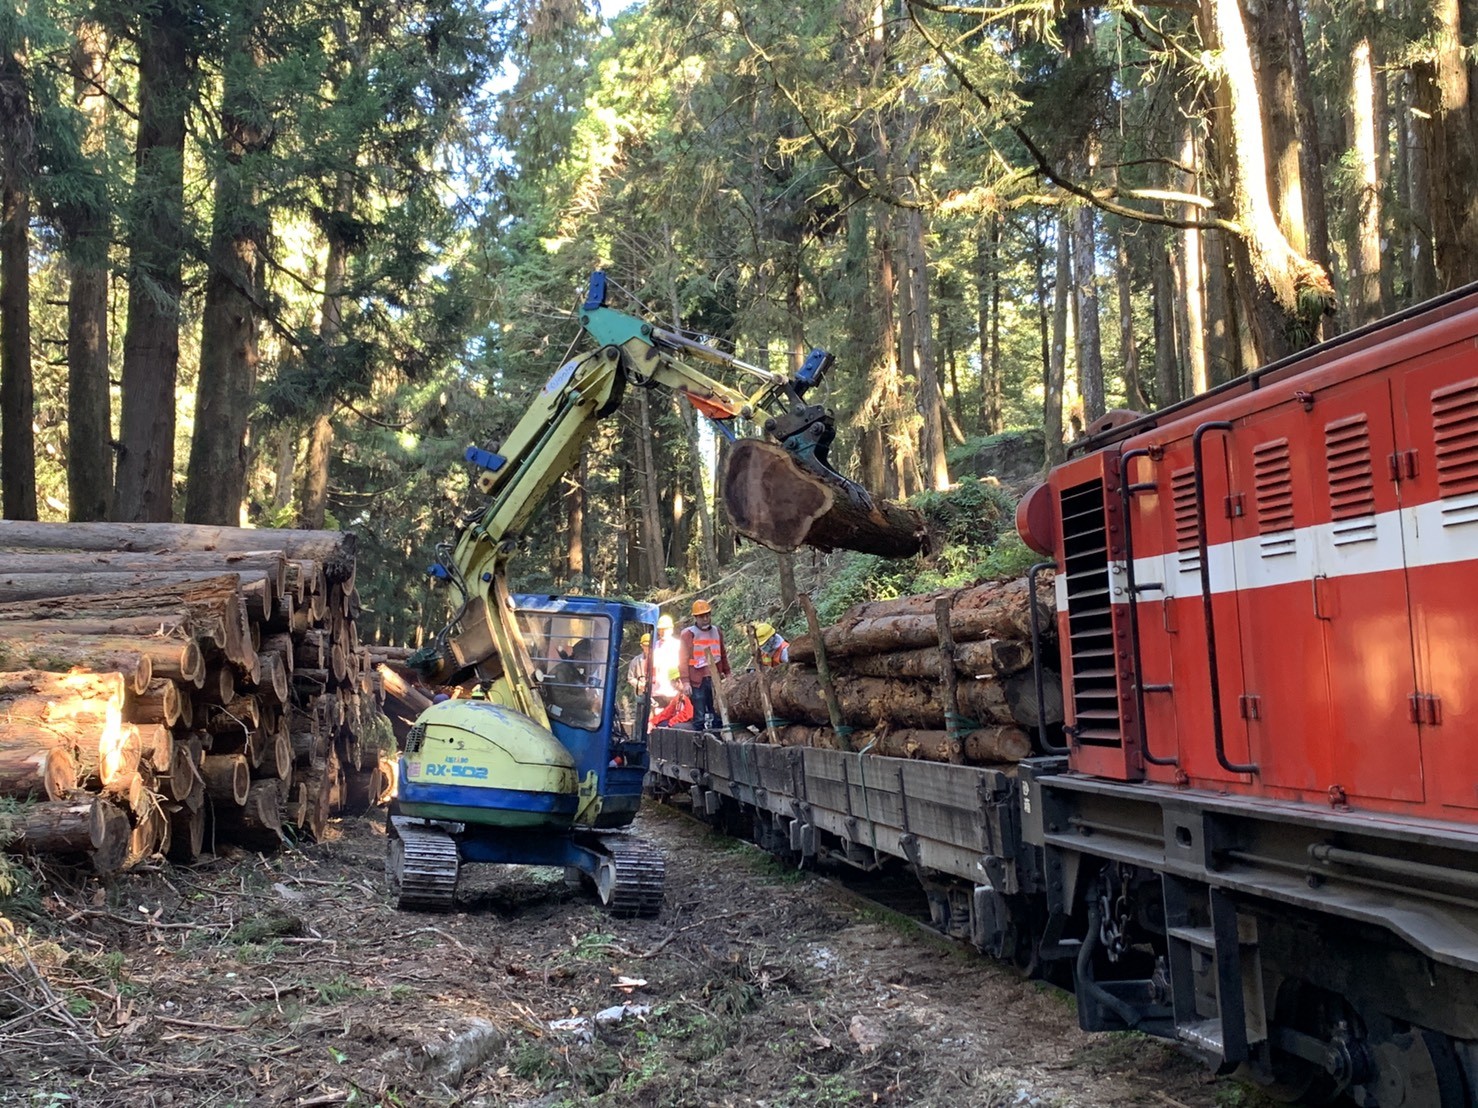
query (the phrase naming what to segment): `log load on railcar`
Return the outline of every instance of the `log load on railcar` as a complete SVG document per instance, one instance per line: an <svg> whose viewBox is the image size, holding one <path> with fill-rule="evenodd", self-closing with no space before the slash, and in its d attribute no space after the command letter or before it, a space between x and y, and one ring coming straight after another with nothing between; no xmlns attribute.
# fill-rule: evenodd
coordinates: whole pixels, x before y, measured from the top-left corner
<svg viewBox="0 0 1478 1108"><path fill-rule="evenodd" d="M1132 1027L1182 1040L1222 1071L1242 1066L1273 1091L1317 1103L1345 1094L1361 1105L1473 1105L1478 1085L1478 685L1472 660L1478 609L1478 294L1471 287L1090 439L1020 506L1018 526L1028 543L1051 558L1056 580L1069 754L1026 766L1019 785L1024 839L1043 850L1050 937L1068 936L1084 1028Z"/></svg>
<svg viewBox="0 0 1478 1108"><path fill-rule="evenodd" d="M1383 1108L1456 1108L1478 1104L1478 686L1470 660L1478 625L1478 290L1471 286L1152 415L1126 420L1085 440L1019 508L1018 529L1054 571L1067 748L1006 770L914 762L866 753L730 742L691 732L656 732L650 750L656 791L691 795L695 812L802 864L818 857L865 868L905 865L922 880L936 926L1074 988L1084 1029L1133 1029L1180 1041L1220 1072L1238 1071L1281 1101Z"/></svg>

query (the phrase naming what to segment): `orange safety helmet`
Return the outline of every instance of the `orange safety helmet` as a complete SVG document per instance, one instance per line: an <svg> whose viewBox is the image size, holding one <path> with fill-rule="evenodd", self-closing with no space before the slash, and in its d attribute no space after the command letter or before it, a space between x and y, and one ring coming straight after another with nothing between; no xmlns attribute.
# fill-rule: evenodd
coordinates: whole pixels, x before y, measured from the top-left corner
<svg viewBox="0 0 1478 1108"><path fill-rule="evenodd" d="M697 599L693 604L691 610L691 615L695 617L711 613L712 607L708 601L701 599Z"/></svg>

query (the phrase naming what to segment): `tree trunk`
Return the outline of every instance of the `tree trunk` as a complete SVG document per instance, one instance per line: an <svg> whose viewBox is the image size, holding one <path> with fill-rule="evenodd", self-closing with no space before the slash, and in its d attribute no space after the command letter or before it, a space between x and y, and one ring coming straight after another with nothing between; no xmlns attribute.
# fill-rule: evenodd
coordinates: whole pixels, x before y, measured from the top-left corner
<svg viewBox="0 0 1478 1108"><path fill-rule="evenodd" d="M1183 230L1180 250L1182 303L1185 325L1183 329L1187 376L1183 380L1186 395L1197 395L1207 390L1209 381L1205 334L1204 280L1201 231L1193 228ZM1183 184L1188 192L1197 191L1199 161L1196 135L1189 124L1182 135L1181 163L1189 168ZM1185 205L1182 215L1188 219L1194 219L1199 211L1194 205Z"/></svg>
<svg viewBox="0 0 1478 1108"><path fill-rule="evenodd" d="M793 554L785 551L777 551L776 555L778 580L780 589L780 597L783 610L788 611L792 610L797 602L798 592L795 577Z"/></svg>
<svg viewBox="0 0 1478 1108"><path fill-rule="evenodd" d="M980 418L982 429L988 434L995 434L1002 429L1002 399L999 360L999 275L997 270L1003 222L999 214L993 213L983 228L976 229L976 281L981 403Z"/></svg>
<svg viewBox="0 0 1478 1108"><path fill-rule="evenodd" d="M1030 644L1020 640L985 639L956 643L953 651L954 669L966 677L1007 676L1021 671L1033 664ZM895 652L839 658L836 663L839 671L858 676L939 680L943 677L940 653L937 648L925 647Z"/></svg>
<svg viewBox="0 0 1478 1108"><path fill-rule="evenodd" d="M1238 326L1224 234L1218 230L1202 235L1206 267L1206 338L1205 347L1209 384L1213 386L1226 382L1241 374L1242 370Z"/></svg>
<svg viewBox="0 0 1478 1108"><path fill-rule="evenodd" d="M799 468L789 454L778 445L750 439L735 443L724 478L723 499L730 521L738 533L777 551L792 551L804 545L823 550L853 549L888 557L909 557L927 548L928 534L919 512L880 499L861 504L848 493Z"/></svg>
<svg viewBox="0 0 1478 1108"><path fill-rule="evenodd" d="M58 855L86 853L102 846L106 838L106 802L98 798L75 801L45 802L30 806L21 812L12 825L14 838L5 844L7 850L37 855Z"/></svg>
<svg viewBox="0 0 1478 1108"><path fill-rule="evenodd" d="M1400 118L1401 143L1405 158L1406 203L1398 206L1407 213L1406 242L1410 260L1411 300L1421 302L1436 296L1439 290L1435 266L1430 205L1432 198L1427 144L1424 140L1424 125L1415 112L1414 93L1419 71L1413 66L1411 79L1405 90Z"/></svg>
<svg viewBox="0 0 1478 1108"><path fill-rule="evenodd" d="M191 525L107 523L54 524L0 521L0 550L25 551L74 551L156 553L167 556L168 552L218 552L228 567L221 572L230 572L231 555L281 551L289 560L320 562L328 582L345 582L353 577L358 540L353 532L340 531L220 527Z"/></svg>
<svg viewBox="0 0 1478 1108"><path fill-rule="evenodd" d="M899 601L866 603L852 608L824 632L827 654L839 658L882 654L937 645L937 630L931 605L942 594L924 594ZM951 632L957 644L989 640L1029 641L1031 633L1026 581L1014 580L955 590L951 595ZM805 664L815 657L809 636L801 636L790 644L791 661ZM1039 588L1038 602L1051 610L1051 589Z"/></svg>
<svg viewBox="0 0 1478 1108"><path fill-rule="evenodd" d="M1168 243L1163 238L1152 245L1152 282L1154 314L1156 407L1165 407L1180 400L1179 349L1173 278L1174 264Z"/></svg>
<svg viewBox="0 0 1478 1108"><path fill-rule="evenodd" d="M1274 361L1312 342L1325 315L1333 308L1334 292L1327 275L1321 267L1294 249L1280 228L1270 198L1260 102L1240 0L1203 0L1203 21L1209 47L1219 50L1222 62L1216 95L1226 133L1218 148L1224 150L1231 193L1232 213L1245 230L1237 240L1236 268L1241 293L1260 362Z"/></svg>
<svg viewBox="0 0 1478 1108"><path fill-rule="evenodd" d="M836 675L833 680L843 724L862 729L887 725L903 728L944 729L947 714L937 686L932 683ZM819 675L794 665L769 676L770 696L777 718L820 726L831 723ZM960 683L958 690L960 713L976 724L1012 724L1013 718L1001 684L988 679ZM757 672L747 672L728 679L726 693L734 721L764 727L765 717Z"/></svg>
<svg viewBox="0 0 1478 1108"><path fill-rule="evenodd" d="M328 246L325 260L324 293L320 309L319 342L325 352L334 347L342 328L342 305L350 250L340 224L349 222L354 201L354 177L345 170L337 179L335 193L335 210L327 221ZM321 529L325 524L334 431L331 419L334 401L330 397L315 415L311 427L299 504L299 525L308 529Z"/></svg>
<svg viewBox="0 0 1478 1108"><path fill-rule="evenodd" d="M910 331L912 335L912 349L917 359L918 407L923 420L922 455L926 485L932 489L942 491L949 487L950 481L946 456L942 395L939 380L930 301L928 257L923 216L921 208L913 207L907 211L906 253L908 258ZM917 142L909 158L909 171L916 192L919 169Z"/></svg>
<svg viewBox="0 0 1478 1108"><path fill-rule="evenodd" d="M1044 393L1044 428L1046 447L1046 464L1049 468L1062 462L1065 458L1063 397L1066 380L1066 357L1068 322L1068 307L1071 288L1071 239L1069 216L1063 215L1057 220L1055 285L1052 320L1052 339Z"/></svg>
<svg viewBox="0 0 1478 1108"><path fill-rule="evenodd" d="M679 413L685 428L692 468L692 477L698 519L700 544L699 579L710 580L715 576L718 562L714 533L714 519L705 484L706 472L702 457L702 446L696 414L691 403L685 395L677 394Z"/></svg>
<svg viewBox="0 0 1478 1108"><path fill-rule="evenodd" d="M1121 227L1115 237L1116 249L1116 285L1119 320L1119 348L1124 384L1126 405L1132 409L1143 412L1150 408L1143 387L1140 370L1140 351L1134 330L1134 312L1131 264L1125 232Z"/></svg>
<svg viewBox="0 0 1478 1108"><path fill-rule="evenodd" d="M640 485L642 548L646 582L653 588L667 588L669 581L664 563L661 526L659 516L660 491L658 487L657 472L650 407L646 390L638 390L637 401L639 421L638 452L638 473Z"/></svg>
<svg viewBox="0 0 1478 1108"><path fill-rule="evenodd" d="M237 525L246 491L247 431L257 379L261 254L268 232L267 215L259 200L258 160L272 138L272 123L264 116L258 86L259 51L252 41L260 15L260 0L251 0L234 14L225 66L221 113L222 161L216 172L215 199L201 333L200 364L184 514L186 522Z"/></svg>
<svg viewBox="0 0 1478 1108"><path fill-rule="evenodd" d="M588 477L588 454L582 452L570 485L566 490L563 498L565 511L566 533L566 548L565 569L567 579L572 581L585 579L587 572L584 537L585 519L585 488Z"/></svg>
<svg viewBox="0 0 1478 1108"><path fill-rule="evenodd" d="M864 749L875 756L946 762L950 760L952 746L947 732L935 730L883 728L875 731L855 732L842 739L829 727L813 727L802 723L776 728L776 743L786 746L805 746L839 750ZM1010 725L999 725L967 732L963 741L964 763L975 765L991 765L1021 761L1032 754L1030 738L1020 728Z"/></svg>
<svg viewBox="0 0 1478 1108"><path fill-rule="evenodd" d="M24 183L17 182L0 189L0 512L6 519L37 519L37 498L33 425L35 417L35 396L32 370L29 271L29 235L30 195ZM17 177L26 171L17 166L12 171Z"/></svg>
<svg viewBox="0 0 1478 1108"><path fill-rule="evenodd" d="M1353 321L1356 325L1372 322L1383 315L1381 288L1382 275L1381 240L1382 221L1381 184L1377 170L1377 143L1386 137L1376 132L1375 81L1370 37L1362 36L1355 44L1351 67L1350 122L1353 134L1352 155L1356 192L1356 218L1353 224L1349 302Z"/></svg>
<svg viewBox="0 0 1478 1108"><path fill-rule="evenodd" d="M1272 207L1280 227L1292 248L1304 254L1309 250L1302 172L1303 157L1294 74L1292 35L1297 31L1297 17L1290 0L1248 0L1249 28L1254 40L1254 61L1267 145L1267 179Z"/></svg>
<svg viewBox="0 0 1478 1108"><path fill-rule="evenodd" d="M1474 135L1474 113L1470 98L1470 79L1462 31L1460 0L1432 0L1428 26L1433 44L1428 54L1412 62L1416 127L1423 143L1427 162L1428 208L1435 243L1434 262L1441 289L1451 289L1478 279L1478 135Z"/></svg>
<svg viewBox="0 0 1478 1108"><path fill-rule="evenodd" d="M187 28L168 13L154 9L142 21L139 39L139 106L133 210L129 223L129 296L123 355L120 442L112 516L119 521L169 521L173 514L173 463L184 240L184 164L185 118L193 84L190 59L186 47Z"/></svg>

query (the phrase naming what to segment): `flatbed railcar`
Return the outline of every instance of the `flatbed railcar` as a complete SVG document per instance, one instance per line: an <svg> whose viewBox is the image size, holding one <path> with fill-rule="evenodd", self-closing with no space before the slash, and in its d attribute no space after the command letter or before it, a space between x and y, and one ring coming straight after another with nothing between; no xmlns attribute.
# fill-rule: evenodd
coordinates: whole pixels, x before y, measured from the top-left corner
<svg viewBox="0 0 1478 1108"><path fill-rule="evenodd" d="M1015 773L686 737L653 736L653 772L661 788L690 788L701 813L751 824L763 845L802 858L824 852L857 865L894 855L919 872L936 922L1000 956L1023 957L1073 987L1085 1030L1134 1029L1179 1041L1220 1072L1239 1071L1279 1100L1447 1108L1478 1104L1478 669L1471 660L1478 646L1478 288L1469 287L1148 416L1107 420L1020 505L1017 529L1055 572L1067 750L1024 762Z"/></svg>

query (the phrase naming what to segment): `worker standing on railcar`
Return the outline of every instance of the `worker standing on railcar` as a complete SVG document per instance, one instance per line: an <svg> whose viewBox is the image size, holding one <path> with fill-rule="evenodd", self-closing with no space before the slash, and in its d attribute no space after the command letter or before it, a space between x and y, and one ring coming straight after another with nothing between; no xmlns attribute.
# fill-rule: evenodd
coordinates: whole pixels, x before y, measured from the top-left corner
<svg viewBox="0 0 1478 1108"><path fill-rule="evenodd" d="M716 717L713 684L715 673L726 678L730 672L722 631L712 623L711 604L699 598L692 606L693 625L683 630L679 655L681 673L693 701L693 728L698 731L711 728Z"/></svg>

